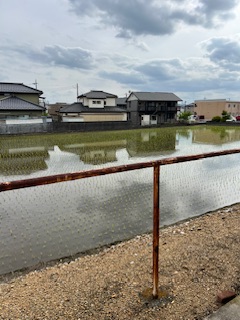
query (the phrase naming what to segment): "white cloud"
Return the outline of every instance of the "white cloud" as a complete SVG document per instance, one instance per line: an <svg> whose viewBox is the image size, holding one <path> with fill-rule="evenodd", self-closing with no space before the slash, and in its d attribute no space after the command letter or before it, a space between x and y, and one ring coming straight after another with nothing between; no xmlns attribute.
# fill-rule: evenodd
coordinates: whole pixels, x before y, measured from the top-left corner
<svg viewBox="0 0 240 320"><path fill-rule="evenodd" d="M60 101L73 102L76 98L76 86L78 82L80 94L93 89L104 90L122 96L130 90L157 91L170 91L175 93L181 98L190 102L194 99L205 97L229 97L240 100L239 88L240 70L240 47L239 34L236 34L240 17L240 7L237 0L220 0L216 1L204 0L131 0L127 1L119 0L44 0L40 2L36 0L25 0L24 4L16 0L0 1L0 9L3 14L0 23L1 36L0 53L0 81L21 82L31 85L37 78L39 88L50 102Z"/></svg>

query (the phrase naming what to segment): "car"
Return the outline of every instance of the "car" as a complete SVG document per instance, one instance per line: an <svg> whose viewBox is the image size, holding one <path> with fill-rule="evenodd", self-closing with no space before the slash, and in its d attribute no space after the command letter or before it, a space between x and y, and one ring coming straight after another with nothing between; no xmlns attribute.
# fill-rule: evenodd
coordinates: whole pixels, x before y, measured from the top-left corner
<svg viewBox="0 0 240 320"><path fill-rule="evenodd" d="M230 118L225 121L228 122L236 122L237 121L236 118L231 115L230 114Z"/></svg>

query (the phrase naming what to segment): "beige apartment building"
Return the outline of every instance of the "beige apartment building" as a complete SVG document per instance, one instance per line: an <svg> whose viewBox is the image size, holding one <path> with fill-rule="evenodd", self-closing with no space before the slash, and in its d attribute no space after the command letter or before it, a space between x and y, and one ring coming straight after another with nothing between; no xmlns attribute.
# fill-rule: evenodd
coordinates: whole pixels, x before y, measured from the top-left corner
<svg viewBox="0 0 240 320"><path fill-rule="evenodd" d="M232 101L225 99L213 99L209 100L206 99L202 100L195 100L195 106L194 111L198 116L202 115L204 116L206 121L210 121L213 117L217 116L221 116L222 112L226 111L235 117L239 115L240 115L240 101Z"/></svg>

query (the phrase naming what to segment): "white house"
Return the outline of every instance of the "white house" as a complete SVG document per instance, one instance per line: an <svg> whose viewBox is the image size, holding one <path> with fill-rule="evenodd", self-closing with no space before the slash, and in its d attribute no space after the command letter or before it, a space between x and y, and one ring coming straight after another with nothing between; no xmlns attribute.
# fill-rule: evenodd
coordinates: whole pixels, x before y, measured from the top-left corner
<svg viewBox="0 0 240 320"><path fill-rule="evenodd" d="M127 111L116 106L116 102L117 96L103 91L94 91L96 90L80 95L77 102L60 108L59 113L61 116L63 122L88 122L123 121L127 121Z"/></svg>

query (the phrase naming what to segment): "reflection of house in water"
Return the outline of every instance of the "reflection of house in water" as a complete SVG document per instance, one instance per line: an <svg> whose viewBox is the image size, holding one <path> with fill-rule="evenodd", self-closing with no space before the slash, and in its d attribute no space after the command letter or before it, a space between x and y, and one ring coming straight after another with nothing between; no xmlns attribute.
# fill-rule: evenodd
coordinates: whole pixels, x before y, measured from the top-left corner
<svg viewBox="0 0 240 320"><path fill-rule="evenodd" d="M134 157L135 156L161 155L171 153L175 150L176 139L176 135L175 131L170 131L166 132L160 131L161 132L155 131L141 131L131 135L131 139L128 140L127 146L127 150L130 156Z"/></svg>
<svg viewBox="0 0 240 320"><path fill-rule="evenodd" d="M11 148L9 149L5 148L1 148L0 155L0 173L4 175L16 175L29 174L38 171L48 169L45 161L49 156L47 147L42 146L38 146L34 147Z"/></svg>
<svg viewBox="0 0 240 320"><path fill-rule="evenodd" d="M192 142L194 143L209 144L216 144L216 145L230 142L239 141L240 139L240 130L233 128L229 128L220 127L216 128L201 128L192 130Z"/></svg>
<svg viewBox="0 0 240 320"><path fill-rule="evenodd" d="M126 140L118 140L116 141L109 141L93 142L76 144L72 144L61 146L61 150L64 151L71 152L79 155L81 160L86 164L104 164L104 163L117 161L116 152L118 149L126 147Z"/></svg>

